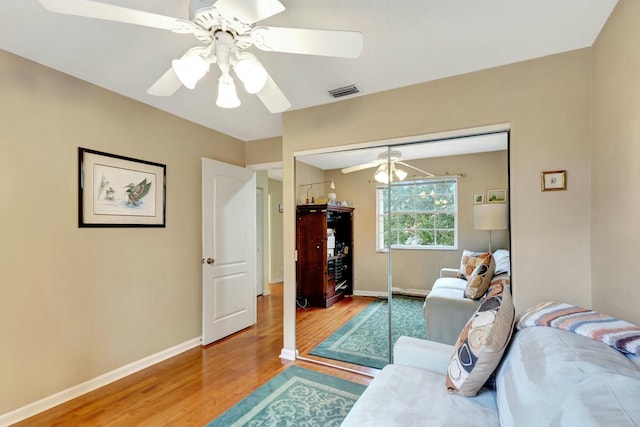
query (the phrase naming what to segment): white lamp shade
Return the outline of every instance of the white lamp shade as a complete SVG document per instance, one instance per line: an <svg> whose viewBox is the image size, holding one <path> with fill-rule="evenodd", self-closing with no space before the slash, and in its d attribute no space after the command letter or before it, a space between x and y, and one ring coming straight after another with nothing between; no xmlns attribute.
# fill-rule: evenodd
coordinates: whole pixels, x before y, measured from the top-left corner
<svg viewBox="0 0 640 427"><path fill-rule="evenodd" d="M403 181L407 176L408 175L406 171L402 170L403 169L394 168L394 171L399 181Z"/></svg>
<svg viewBox="0 0 640 427"><path fill-rule="evenodd" d="M209 66L206 60L201 55L188 55L180 59L172 60L172 67L176 75L182 84L189 89L193 89L198 81L208 72Z"/></svg>
<svg viewBox="0 0 640 427"><path fill-rule="evenodd" d="M222 75L219 80L218 91L218 95L216 105L222 108L235 108L240 106L240 101L237 95L236 88L234 83L232 79L228 76Z"/></svg>
<svg viewBox="0 0 640 427"><path fill-rule="evenodd" d="M267 80L267 72L258 61L255 57L247 52L243 52L235 64L233 68L237 76L243 83L246 91L251 94L254 94L262 90Z"/></svg>
<svg viewBox="0 0 640 427"><path fill-rule="evenodd" d="M490 203L488 204L479 204L474 206L474 228L477 230L504 230L508 228L508 207L506 203Z"/></svg>
<svg viewBox="0 0 640 427"><path fill-rule="evenodd" d="M379 183L388 184L389 180L389 177L387 171L386 164L381 164L377 170L374 175L374 179Z"/></svg>

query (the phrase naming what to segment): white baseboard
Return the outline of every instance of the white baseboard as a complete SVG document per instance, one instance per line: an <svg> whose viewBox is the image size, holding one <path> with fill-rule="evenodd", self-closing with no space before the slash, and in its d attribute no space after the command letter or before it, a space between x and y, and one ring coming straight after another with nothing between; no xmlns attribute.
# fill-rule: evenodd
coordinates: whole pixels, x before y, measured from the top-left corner
<svg viewBox="0 0 640 427"><path fill-rule="evenodd" d="M290 360L294 360L296 359L298 355L298 351L284 348L281 351L281 352L279 357L283 359Z"/></svg>
<svg viewBox="0 0 640 427"><path fill-rule="evenodd" d="M201 345L201 337L197 337L139 360L126 365L77 385L7 413L0 415L0 427L5 427L32 416L94 390L177 355L183 352Z"/></svg>
<svg viewBox="0 0 640 427"><path fill-rule="evenodd" d="M387 292L369 291L354 291L354 296L374 297L385 298L387 297Z"/></svg>

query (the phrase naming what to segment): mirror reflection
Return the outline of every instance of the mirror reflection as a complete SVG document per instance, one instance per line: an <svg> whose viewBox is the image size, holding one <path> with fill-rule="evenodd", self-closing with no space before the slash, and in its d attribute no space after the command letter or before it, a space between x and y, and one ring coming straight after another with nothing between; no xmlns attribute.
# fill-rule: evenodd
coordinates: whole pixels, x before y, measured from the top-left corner
<svg viewBox="0 0 640 427"><path fill-rule="evenodd" d="M508 255L509 241L508 224L482 223L483 211L499 210L508 214L508 133L501 133L448 140L369 148L300 156L296 158L297 220L297 348L302 357L366 372L381 368L391 360L390 348L399 336L406 335L433 339L444 342L459 334L457 323L448 325L451 315L446 308L434 307L427 297L435 286L436 293L458 298L464 304L464 287L438 289L442 274L450 271L455 277L459 272L463 254L494 252L500 248ZM460 329L472 314L461 310L453 318L466 317Z"/></svg>

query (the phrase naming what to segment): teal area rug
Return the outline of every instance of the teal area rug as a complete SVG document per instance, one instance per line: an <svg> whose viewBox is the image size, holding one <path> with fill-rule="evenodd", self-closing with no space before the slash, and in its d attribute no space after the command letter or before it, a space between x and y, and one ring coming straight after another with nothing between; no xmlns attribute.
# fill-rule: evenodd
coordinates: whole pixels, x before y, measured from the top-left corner
<svg viewBox="0 0 640 427"><path fill-rule="evenodd" d="M291 366L261 387L249 396L207 425L207 427L254 426L281 426L312 427L339 426L355 402L365 389L366 386L324 374L295 366Z"/></svg>
<svg viewBox="0 0 640 427"><path fill-rule="evenodd" d="M381 369L389 362L388 335L388 304L386 299L380 299L373 302L366 308L310 352L309 354L322 357L375 368ZM401 335L426 339L426 327L422 309L424 298L415 298L399 296L393 296L392 305L392 328L393 344Z"/></svg>

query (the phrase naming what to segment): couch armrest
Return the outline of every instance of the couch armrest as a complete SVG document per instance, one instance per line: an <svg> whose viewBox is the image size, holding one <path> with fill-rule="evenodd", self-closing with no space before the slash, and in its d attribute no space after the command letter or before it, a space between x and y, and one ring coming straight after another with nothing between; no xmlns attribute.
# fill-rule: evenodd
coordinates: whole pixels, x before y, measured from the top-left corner
<svg viewBox="0 0 640 427"><path fill-rule="evenodd" d="M455 268L441 268L440 271L440 277L457 277L457 273L459 272L459 269Z"/></svg>
<svg viewBox="0 0 640 427"><path fill-rule="evenodd" d="M439 288L431 291L425 301L423 308L423 312L426 323L426 339L455 346L455 344L460 333L468 321L480 305L482 300L473 300L464 297L464 290L449 288Z"/></svg>
<svg viewBox="0 0 640 427"><path fill-rule="evenodd" d="M394 346L394 364L414 367L441 374L445 375L454 349L454 346L436 342L405 336L401 336Z"/></svg>

